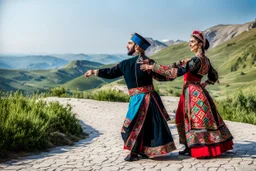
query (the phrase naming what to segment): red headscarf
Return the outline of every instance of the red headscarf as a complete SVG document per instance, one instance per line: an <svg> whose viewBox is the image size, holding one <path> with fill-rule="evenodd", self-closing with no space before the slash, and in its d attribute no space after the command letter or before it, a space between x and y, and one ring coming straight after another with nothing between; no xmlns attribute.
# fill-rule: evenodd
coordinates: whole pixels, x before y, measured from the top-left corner
<svg viewBox="0 0 256 171"><path fill-rule="evenodd" d="M201 40L203 43L203 47L205 47L205 45L206 41L202 32L197 30L195 30L194 32L193 30L192 36L194 36Z"/></svg>

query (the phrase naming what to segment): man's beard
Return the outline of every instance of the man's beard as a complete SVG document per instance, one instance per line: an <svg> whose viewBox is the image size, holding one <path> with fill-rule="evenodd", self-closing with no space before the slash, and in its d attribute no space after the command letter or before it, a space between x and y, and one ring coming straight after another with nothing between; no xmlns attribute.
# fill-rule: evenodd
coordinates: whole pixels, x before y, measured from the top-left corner
<svg viewBox="0 0 256 171"><path fill-rule="evenodd" d="M127 54L128 56L132 56L135 52L135 44L128 52Z"/></svg>

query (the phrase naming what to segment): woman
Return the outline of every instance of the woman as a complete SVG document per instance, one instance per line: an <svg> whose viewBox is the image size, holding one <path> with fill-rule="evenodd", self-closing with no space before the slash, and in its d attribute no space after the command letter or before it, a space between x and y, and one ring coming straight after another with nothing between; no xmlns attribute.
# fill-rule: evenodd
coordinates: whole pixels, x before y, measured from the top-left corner
<svg viewBox="0 0 256 171"><path fill-rule="evenodd" d="M166 76L166 79L171 80L175 79L177 77L184 75L184 79L183 92L182 92L176 113L176 123L180 139L180 143L185 145L185 150L178 153L182 154L190 153L192 157L201 158L214 157L234 148L233 147L232 136L219 114L213 101L209 94L205 88L207 84L214 84L218 79L218 74L212 66L209 59L205 55L205 51L209 48L209 44L208 40L204 38L203 34L199 31L194 31L191 36L189 44L191 51L195 53L195 57L177 62L170 65L169 66L159 65L155 63L152 65L147 64L147 61L142 61L145 63L139 67L143 70L151 70L156 73ZM202 77L208 74L208 80L201 84Z"/></svg>

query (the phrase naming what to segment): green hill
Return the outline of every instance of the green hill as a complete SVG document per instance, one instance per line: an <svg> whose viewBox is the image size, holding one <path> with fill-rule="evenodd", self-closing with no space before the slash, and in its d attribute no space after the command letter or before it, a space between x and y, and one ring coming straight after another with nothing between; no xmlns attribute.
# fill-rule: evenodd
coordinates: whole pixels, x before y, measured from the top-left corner
<svg viewBox="0 0 256 171"><path fill-rule="evenodd" d="M94 77L86 78L83 76L79 76L81 77L78 77L62 85L64 87L70 90L76 90L83 91L91 89L96 88L106 83L108 83L114 80L108 80L97 77Z"/></svg>
<svg viewBox="0 0 256 171"><path fill-rule="evenodd" d="M36 70L40 69L45 70L50 69L59 68L64 65L68 63L68 61L53 56L45 55L39 55L21 56L4 55L0 55L0 63L4 63L11 67L8 67L13 69L32 70ZM1 69L9 69L5 67L2 67L0 64Z"/></svg>
<svg viewBox="0 0 256 171"><path fill-rule="evenodd" d="M102 65L103 64L87 61L72 61L71 63L60 69L50 70L38 70L32 71L14 70L0 69L0 88L5 91L8 91L21 90L27 93L31 93L31 92L39 90L40 91L46 91L53 87L59 86L84 74L84 72L88 70L89 69L95 69Z"/></svg>
<svg viewBox="0 0 256 171"><path fill-rule="evenodd" d="M97 88L105 84L107 84L116 80L120 79L121 78L113 79L105 79L93 76L88 79L89 78L85 78L83 75L71 80L62 86L70 90L76 90L83 91L91 89ZM102 65L97 68L107 68L112 67L116 64L109 64L107 65ZM92 68L94 67L90 68L88 69L94 69Z"/></svg>

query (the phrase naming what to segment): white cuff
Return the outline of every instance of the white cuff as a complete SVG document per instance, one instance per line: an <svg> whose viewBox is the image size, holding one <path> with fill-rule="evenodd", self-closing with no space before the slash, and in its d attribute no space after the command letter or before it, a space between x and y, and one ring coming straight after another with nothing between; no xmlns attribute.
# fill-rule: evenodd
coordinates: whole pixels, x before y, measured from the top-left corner
<svg viewBox="0 0 256 171"><path fill-rule="evenodd" d="M93 70L94 76L98 76L99 70Z"/></svg>

